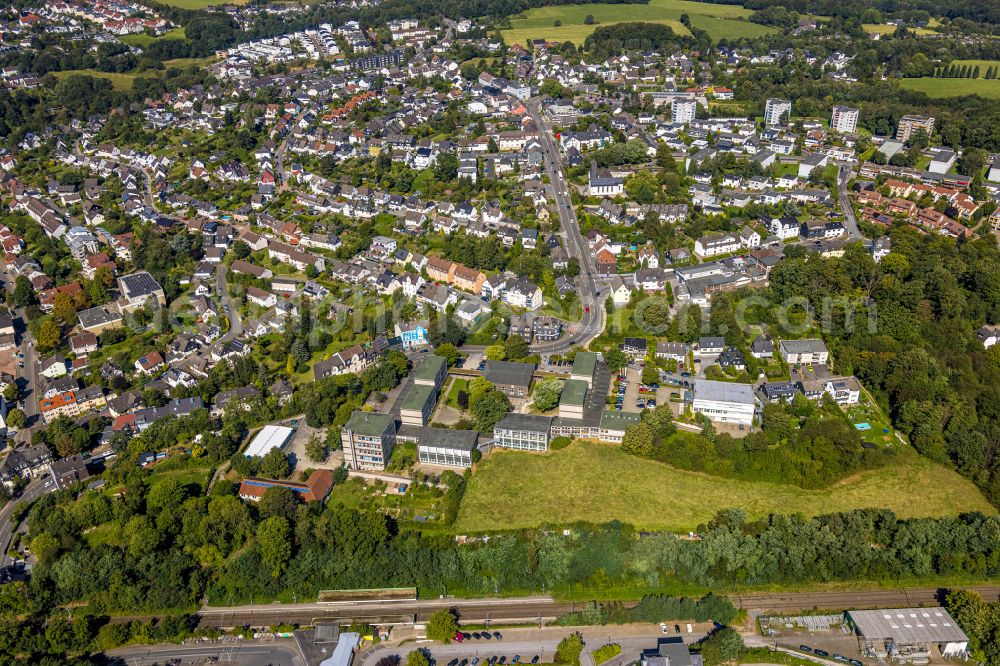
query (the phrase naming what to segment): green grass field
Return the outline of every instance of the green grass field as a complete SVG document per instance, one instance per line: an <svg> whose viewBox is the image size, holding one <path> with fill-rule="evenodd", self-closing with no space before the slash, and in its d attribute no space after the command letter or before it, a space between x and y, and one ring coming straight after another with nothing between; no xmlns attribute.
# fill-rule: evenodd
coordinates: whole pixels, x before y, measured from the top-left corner
<svg viewBox="0 0 1000 666"><path fill-rule="evenodd" d="M138 34L128 35L121 37L121 41L131 46L136 46L141 48L145 48L158 41L175 40L181 40L185 39L185 31L183 26L172 29L160 36L156 37L146 34Z"/></svg>
<svg viewBox="0 0 1000 666"><path fill-rule="evenodd" d="M167 479L173 479L185 486L198 485L204 488L207 484L213 467L207 461L203 463L192 461L187 464L176 468L166 467L169 463L159 463L165 466L158 470L156 465L147 481L151 488Z"/></svg>
<svg viewBox="0 0 1000 666"><path fill-rule="evenodd" d="M967 65L973 68L979 65L980 69L979 79L985 77L987 70L991 67L1000 67L1000 60L959 59L961 60L952 60L949 65L953 64L959 67Z"/></svg>
<svg viewBox="0 0 1000 666"><path fill-rule="evenodd" d="M689 531L712 518L719 509L739 507L755 518L774 512L799 512L809 516L858 508L889 508L902 517L953 515L970 510L997 513L972 484L956 473L907 451L892 467L860 473L824 490L806 490L790 485L741 481L679 470L658 462L632 457L615 446L577 441L566 449L544 455L495 450L488 459L479 464L464 497L455 529L460 532L536 527L545 523L564 524L577 521L604 522L618 519L642 529Z"/></svg>
<svg viewBox="0 0 1000 666"><path fill-rule="evenodd" d="M897 26L890 24L863 24L863 29L870 34L892 34L897 30ZM933 35L938 34L936 30L929 28L919 27L909 29L919 35Z"/></svg>
<svg viewBox="0 0 1000 666"><path fill-rule="evenodd" d="M105 78L111 80L114 90L127 90L131 88L135 79L141 74L133 73L113 73L103 72L92 69L84 69L80 70L68 70L51 73L58 78L63 78L78 74L81 75L87 75L99 78ZM142 72L141 76L158 76L156 70Z"/></svg>
<svg viewBox="0 0 1000 666"><path fill-rule="evenodd" d="M190 9L194 10L203 9L212 6L220 6L226 4L242 5L247 3L249 0L162 0L163 4L184 9Z"/></svg>
<svg viewBox="0 0 1000 666"><path fill-rule="evenodd" d="M924 93L931 97L938 98L948 98L974 94L989 99L1000 99L1000 79L989 80L981 79L960 79L932 78L926 77L924 78L915 78L899 79L900 86L905 89Z"/></svg>
<svg viewBox="0 0 1000 666"><path fill-rule="evenodd" d="M557 41L571 41L580 45L598 26L624 22L639 21L669 25L678 34L688 34L688 30L679 21L681 14L688 14L694 27L705 30L716 40L724 38L755 37L770 33L774 29L742 20L753 12L738 6L696 2L685 0L650 0L649 4L592 4L551 6L532 9L511 20L511 28L502 32L505 42L525 44L532 39L543 39ZM594 15L596 25L586 25L584 21L587 15ZM554 25L556 20L562 21L560 27Z"/></svg>

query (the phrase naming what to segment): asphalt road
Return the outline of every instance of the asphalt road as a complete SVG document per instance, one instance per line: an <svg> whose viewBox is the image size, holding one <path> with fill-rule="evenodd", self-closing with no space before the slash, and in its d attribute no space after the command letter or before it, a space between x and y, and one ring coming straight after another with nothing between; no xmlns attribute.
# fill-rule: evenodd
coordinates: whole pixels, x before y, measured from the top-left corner
<svg viewBox="0 0 1000 666"><path fill-rule="evenodd" d="M272 641L243 641L236 642L177 645L168 644L147 646L133 646L112 650L104 654L117 659L128 666L149 666L153 664L163 664L170 660L178 660L183 664L203 664L207 660L214 657L220 664L227 663L239 664L243 666L304 666L304 662L291 641L276 642Z"/></svg>
<svg viewBox="0 0 1000 666"><path fill-rule="evenodd" d="M847 185L852 173L852 169L848 166L844 165L840 165L839 170L839 199L840 205L845 216L845 226L851 239L860 239L863 237L860 230L854 211L847 194Z"/></svg>
<svg viewBox="0 0 1000 666"><path fill-rule="evenodd" d="M41 479L32 479L22 492L20 496L9 501L0 509L0 567L9 566L13 562L7 555L14 533L18 526L11 522L10 517L15 505L21 502L30 502L43 494L52 490L52 486L46 487Z"/></svg>
<svg viewBox="0 0 1000 666"><path fill-rule="evenodd" d="M27 324L27 318L23 309L14 310L16 328L20 336L18 351L24 354L24 367L18 370L18 377L21 381L24 398L24 410L27 426L18 433L17 440L21 442L30 441L31 427L35 425L36 417L39 412L39 398L38 359L37 348Z"/></svg>
<svg viewBox="0 0 1000 666"><path fill-rule="evenodd" d="M226 279L228 268L226 264L221 263L216 272L216 291L223 305L223 314L228 318L230 326L229 331L218 340L216 344L220 347L229 341L241 335L243 331L243 324L238 309L230 297Z"/></svg>
<svg viewBox="0 0 1000 666"><path fill-rule="evenodd" d="M529 114L538 127L543 148L545 167L549 177L560 220L561 229L565 233L568 254L578 260L581 271L578 279L580 301L583 310L580 322L574 326L571 333L556 341L531 345L531 351L548 354L565 352L578 345L584 345L603 332L605 316L602 297L595 279L596 271L588 246L581 233L563 171L561 156L555 143L548 123L541 111L538 100L529 100L526 104Z"/></svg>

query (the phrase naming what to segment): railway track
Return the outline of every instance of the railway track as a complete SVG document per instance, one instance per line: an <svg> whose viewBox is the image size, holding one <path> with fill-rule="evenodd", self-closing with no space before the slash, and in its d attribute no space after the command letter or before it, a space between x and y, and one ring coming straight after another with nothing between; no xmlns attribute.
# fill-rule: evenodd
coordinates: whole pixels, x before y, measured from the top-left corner
<svg viewBox="0 0 1000 666"><path fill-rule="evenodd" d="M204 627L262 626L291 623L306 625L325 622L382 624L412 624L426 621L434 611L445 607L457 610L463 622L475 624L500 623L546 622L583 607L581 602L560 602L549 597L497 599L442 599L291 604L272 604L231 608L221 607L203 608L198 612L199 624ZM947 592L946 588L903 588L895 590L838 591L735 594L727 595L739 609L779 613L816 610L839 611L854 608L884 608L941 605ZM1000 601L1000 585L994 586L971 586L964 588L976 591L988 601ZM114 618L114 622L148 621L156 616L125 616ZM638 602L625 602L626 608Z"/></svg>

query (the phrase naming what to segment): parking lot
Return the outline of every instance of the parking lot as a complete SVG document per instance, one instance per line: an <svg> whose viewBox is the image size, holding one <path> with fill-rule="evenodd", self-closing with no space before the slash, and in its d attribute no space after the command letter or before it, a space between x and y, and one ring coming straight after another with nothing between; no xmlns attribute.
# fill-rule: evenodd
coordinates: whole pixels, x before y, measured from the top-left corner
<svg viewBox="0 0 1000 666"><path fill-rule="evenodd" d="M612 383L609 394L616 399L615 403L612 408L616 411L621 411L638 413L645 409L653 409L658 406L669 402L670 394L679 390L677 387L669 386L662 382L649 386L642 384L641 379L642 368L637 363L624 369L622 374L612 376ZM621 380L617 389L614 385L616 378Z"/></svg>

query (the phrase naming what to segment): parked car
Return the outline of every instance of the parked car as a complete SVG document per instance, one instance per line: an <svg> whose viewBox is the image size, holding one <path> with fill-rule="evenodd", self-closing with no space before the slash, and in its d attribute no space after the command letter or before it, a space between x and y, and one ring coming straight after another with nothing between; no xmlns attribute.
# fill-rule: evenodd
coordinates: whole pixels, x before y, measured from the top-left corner
<svg viewBox="0 0 1000 666"><path fill-rule="evenodd" d="M821 657L828 657L829 653L824 650L820 649L815 649L814 652L815 655Z"/></svg>
<svg viewBox="0 0 1000 666"><path fill-rule="evenodd" d="M465 638L463 633L461 632L456 632L455 636L454 636L453 640L460 643L464 642Z"/></svg>
<svg viewBox="0 0 1000 666"><path fill-rule="evenodd" d="M800 645L800 648L799 646L800 651L808 653L812 653L813 649L809 646L805 645Z"/></svg>
<svg viewBox="0 0 1000 666"><path fill-rule="evenodd" d="M668 628L666 624L664 623L660 623L660 629L662 634L668 634Z"/></svg>
<svg viewBox="0 0 1000 666"><path fill-rule="evenodd" d="M498 641L502 640L502 635L499 631L495 631L494 633L493 631L493 637Z"/></svg>

